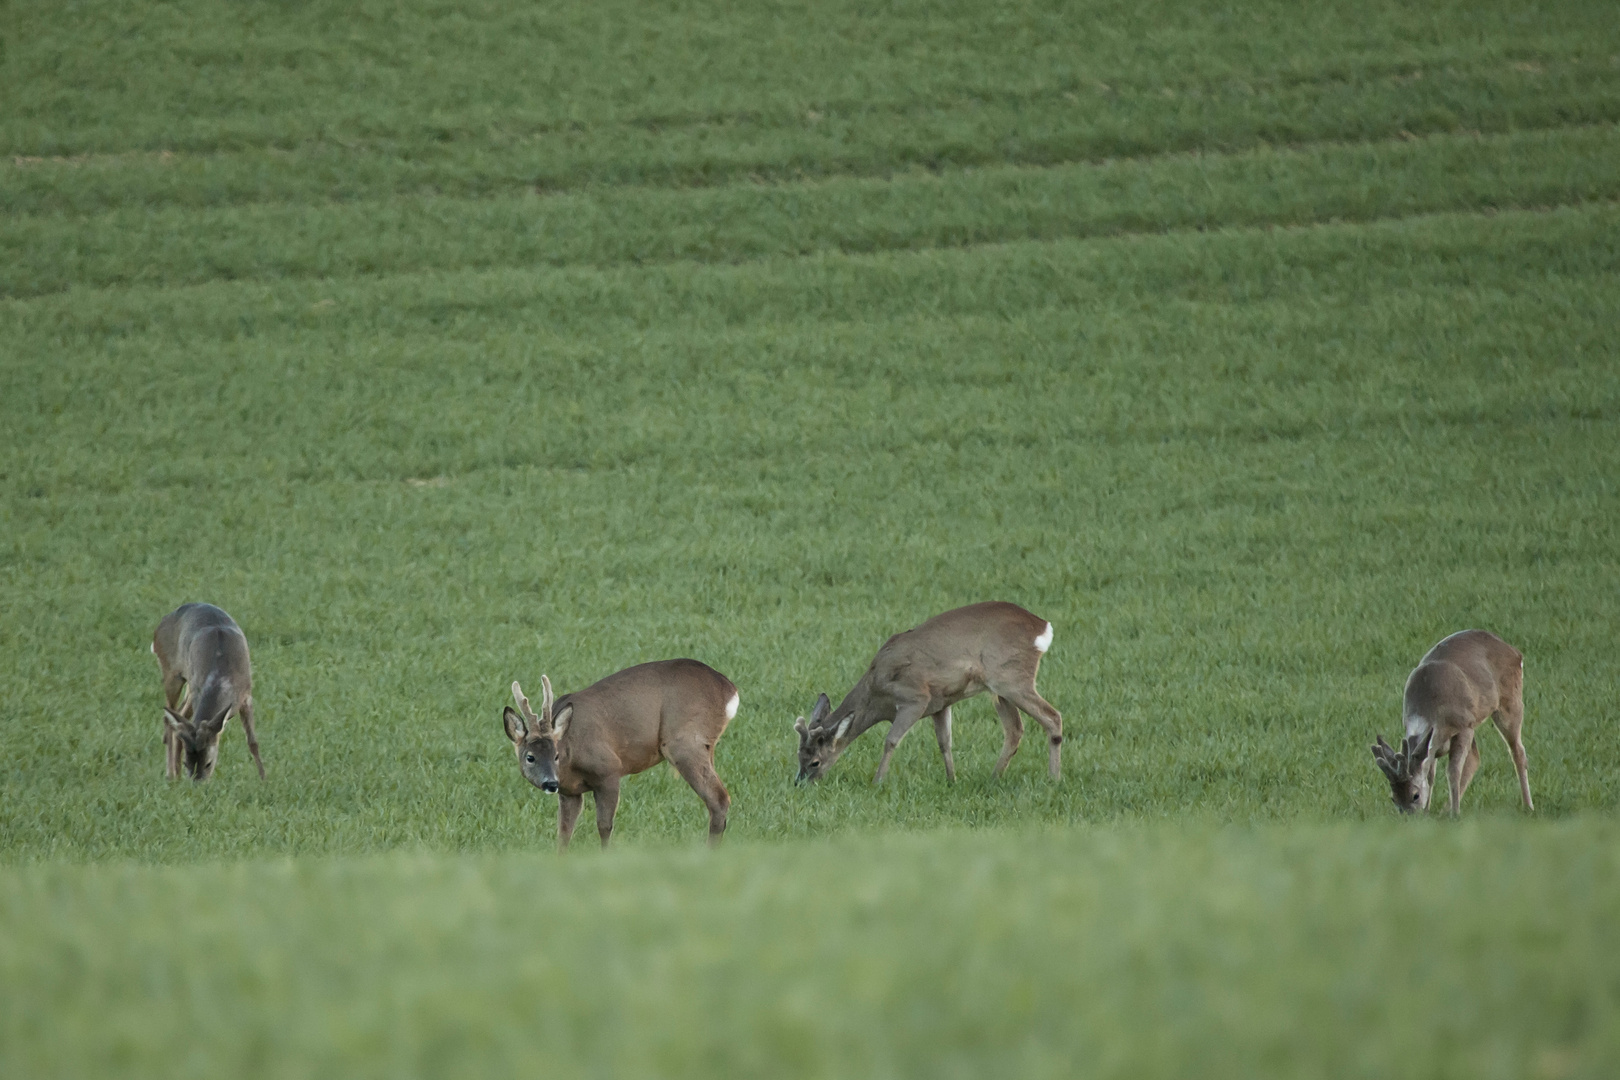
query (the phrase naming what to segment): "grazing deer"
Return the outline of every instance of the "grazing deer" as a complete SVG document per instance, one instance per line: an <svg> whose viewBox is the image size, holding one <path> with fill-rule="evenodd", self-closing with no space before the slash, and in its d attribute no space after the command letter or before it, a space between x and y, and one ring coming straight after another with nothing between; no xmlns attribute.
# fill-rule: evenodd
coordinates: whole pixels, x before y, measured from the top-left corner
<svg viewBox="0 0 1620 1080"><path fill-rule="evenodd" d="M880 722L891 723L873 783L884 781L893 752L910 728L925 715L931 717L949 783L956 779L951 747L951 706L987 690L991 692L1004 730L1004 744L993 774L999 777L1020 745L1024 730L1020 710L1034 718L1048 734L1050 777L1059 778L1063 722L1060 713L1037 692L1035 684L1039 663L1054 638L1051 624L1015 604L988 601L949 611L889 639L880 649L865 674L833 710L825 693L819 696L808 722L801 715L793 725L799 736L799 781L819 779L857 737Z"/></svg>
<svg viewBox="0 0 1620 1080"><path fill-rule="evenodd" d="M244 634L234 620L217 606L189 602L165 616L156 627L151 648L160 665L165 697L164 732L167 778L176 780L182 769L197 783L208 780L216 767L221 732L231 715L240 715L250 750L262 781L265 774L254 727L249 653ZM182 690L186 701L180 706Z"/></svg>
<svg viewBox="0 0 1620 1080"><path fill-rule="evenodd" d="M554 699L548 678L542 675L542 708L537 716L515 680L511 690L522 714L508 706L502 714L506 733L512 742L523 776L544 792L560 794L558 825L559 848L567 849L587 791L593 792L599 837L604 848L608 845L623 777L639 773L667 759L704 802L709 812L709 844L718 845L727 824L730 796L713 767L715 745L739 706L739 694L730 680L706 665L686 658L641 664L612 674L585 689Z"/></svg>
<svg viewBox="0 0 1620 1080"><path fill-rule="evenodd" d="M1403 814L1429 808L1438 758L1448 756L1449 810L1454 817L1460 813L1460 801L1477 769L1480 757L1474 730L1489 716L1507 745L1515 766L1525 807L1533 811L1525 750L1521 740L1523 668L1522 653L1494 635L1482 630L1465 630L1443 639L1425 655L1406 681L1403 700L1404 738L1399 751L1385 744L1380 734L1372 750L1375 761L1391 784L1393 802Z"/></svg>

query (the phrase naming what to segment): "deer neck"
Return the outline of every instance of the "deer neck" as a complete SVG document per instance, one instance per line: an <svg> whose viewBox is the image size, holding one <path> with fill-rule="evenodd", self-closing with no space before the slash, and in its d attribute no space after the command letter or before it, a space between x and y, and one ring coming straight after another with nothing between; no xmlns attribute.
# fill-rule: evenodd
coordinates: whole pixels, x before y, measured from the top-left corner
<svg viewBox="0 0 1620 1080"><path fill-rule="evenodd" d="M885 700L882 695L874 694L872 686L873 675L870 669L828 716L826 726L834 731L845 728L837 740L839 745L846 745L880 722L893 719L894 711L892 703Z"/></svg>

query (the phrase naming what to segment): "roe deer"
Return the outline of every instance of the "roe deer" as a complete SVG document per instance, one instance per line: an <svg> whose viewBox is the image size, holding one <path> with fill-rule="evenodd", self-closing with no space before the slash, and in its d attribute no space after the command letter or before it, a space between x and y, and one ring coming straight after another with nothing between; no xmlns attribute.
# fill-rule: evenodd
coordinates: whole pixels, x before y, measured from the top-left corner
<svg viewBox="0 0 1620 1080"><path fill-rule="evenodd" d="M932 718L948 781L955 782L955 769L951 749L951 706L989 689L1004 730L1004 745L993 775L1000 776L1021 743L1024 728L1020 710L1034 718L1048 734L1050 777L1059 778L1062 715L1035 690L1039 662L1053 640L1052 624L1009 602L984 602L946 612L886 641L861 679L834 710L824 693L817 699L808 723L801 715L793 725L799 736L799 781L818 779L857 737L881 721L891 723L873 783L884 780L895 748L914 724L926 715Z"/></svg>
<svg viewBox="0 0 1620 1080"><path fill-rule="evenodd" d="M1444 638L1425 655L1405 683L1403 702L1405 737L1398 752L1379 737L1372 749L1375 761L1391 784L1393 802L1402 813L1428 809L1430 803L1438 758L1448 756L1449 811L1454 817L1460 813L1460 802L1479 764L1479 750L1474 740L1476 728L1489 716L1494 722L1513 758L1525 807L1533 811L1525 750L1521 740L1523 668L1522 653L1494 635L1482 630L1465 630Z"/></svg>
<svg viewBox="0 0 1620 1080"><path fill-rule="evenodd" d="M647 770L666 758L701 798L709 811L709 845L717 845L726 827L730 796L713 767L715 745L740 704L737 689L725 676L695 660L677 659L642 664L612 674L583 690L553 698L549 680L542 674L542 708L537 716L515 680L511 689L522 714L508 706L503 711L504 730L513 743L523 776L544 792L560 794L558 829L559 848L567 849L587 791L593 792L599 837L604 848L609 844L622 778Z"/></svg>
<svg viewBox="0 0 1620 1080"><path fill-rule="evenodd" d="M221 732L230 716L239 713L250 750L262 781L266 777L254 728L249 652L242 630L226 612L210 604L186 603L164 617L156 628L151 648L160 663L165 698L164 735L167 778L177 779L182 768L196 783L208 780L216 767ZM180 706L182 690L187 698Z"/></svg>

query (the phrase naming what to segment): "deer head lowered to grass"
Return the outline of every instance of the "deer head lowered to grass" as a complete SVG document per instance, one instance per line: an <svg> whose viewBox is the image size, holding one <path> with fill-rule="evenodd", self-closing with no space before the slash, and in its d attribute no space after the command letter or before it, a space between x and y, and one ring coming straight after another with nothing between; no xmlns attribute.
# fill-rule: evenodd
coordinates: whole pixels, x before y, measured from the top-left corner
<svg viewBox="0 0 1620 1080"><path fill-rule="evenodd" d="M1498 637L1483 630L1467 630L1449 636L1432 648L1409 675L1403 694L1404 739L1400 751L1388 746L1379 735L1372 751L1375 761L1390 784L1393 803L1404 813L1426 810L1431 801L1438 758L1448 757L1449 812L1459 815L1461 800L1478 767L1480 755L1475 739L1476 728L1489 716L1506 744L1514 763L1525 808L1534 810L1529 786L1526 755L1521 736L1523 717L1523 654Z"/></svg>
<svg viewBox="0 0 1620 1080"><path fill-rule="evenodd" d="M1378 734L1373 750L1374 759L1391 784L1394 803L1405 812L1415 808L1419 799L1417 788L1418 778L1432 738L1432 732L1426 732L1421 735L1409 735L1403 740L1400 750L1392 749Z"/></svg>
<svg viewBox="0 0 1620 1080"><path fill-rule="evenodd" d="M808 719L799 716L794 726L799 738L799 781L819 779L856 738L879 722L891 723L873 783L884 780L894 750L911 727L924 716L932 717L948 780L956 779L951 738L951 707L960 701L989 690L1004 729L1004 746L993 773L999 777L1022 741L1024 728L1020 710L1034 718L1047 734L1050 777L1059 778L1063 717L1034 687L1039 665L1053 638L1052 624L1014 604L988 601L948 611L886 641L863 676L834 710L825 694L820 695Z"/></svg>
<svg viewBox="0 0 1620 1080"><path fill-rule="evenodd" d="M554 698L548 678L542 676L542 703L538 715L515 680L511 688L519 710L506 706L502 719L524 777L541 791L559 794L558 847L567 849L587 791L593 793L600 841L608 846L623 777L647 770L666 758L701 798L710 813L709 842L717 845L726 829L730 797L714 768L714 749L741 700L735 687L725 676L696 660L678 659L638 665L610 675L586 689Z"/></svg>
<svg viewBox="0 0 1620 1080"><path fill-rule="evenodd" d="M231 715L240 715L250 751L262 780L265 774L254 727L250 660L245 636L233 619L220 608L204 603L187 603L164 617L155 631L151 648L160 665L165 699L163 738L168 779L176 779L182 770L196 782L208 781L216 766L221 733Z"/></svg>

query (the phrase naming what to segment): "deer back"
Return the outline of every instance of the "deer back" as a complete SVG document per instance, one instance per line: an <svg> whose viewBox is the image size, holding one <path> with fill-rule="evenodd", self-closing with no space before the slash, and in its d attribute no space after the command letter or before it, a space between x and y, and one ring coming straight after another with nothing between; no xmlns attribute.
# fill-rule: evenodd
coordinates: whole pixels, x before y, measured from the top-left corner
<svg viewBox="0 0 1620 1080"><path fill-rule="evenodd" d="M867 670L836 708L813 710L808 728L809 732L834 732L837 744L842 746L876 724L894 719L898 699L927 699L928 715L996 685L1033 683L1041 657L1053 639L1050 623L1015 604L994 600L947 611L886 640Z"/></svg>
<svg viewBox="0 0 1620 1080"><path fill-rule="evenodd" d="M152 649L166 678L176 672L188 683L194 704L193 719L202 727L218 727L227 712L249 698L251 693L251 662L245 636L236 622L222 609L208 604L193 603L183 605L163 618L154 634Z"/></svg>
<svg viewBox="0 0 1620 1080"><path fill-rule="evenodd" d="M889 639L874 658L870 685L873 692L925 694L939 709L987 689L993 683L1033 681L1042 655L1051 640L1051 624L1017 605L1004 602L985 602L948 611Z"/></svg>
<svg viewBox="0 0 1620 1080"><path fill-rule="evenodd" d="M1495 711L1522 682L1522 653L1495 635L1482 630L1467 630L1448 636L1430 650L1410 674L1403 695L1403 714L1410 727L1416 717L1431 725L1452 724L1475 725Z"/></svg>
<svg viewBox="0 0 1620 1080"><path fill-rule="evenodd" d="M705 740L712 747L737 709L738 691L728 678L701 662L689 658L644 663L612 674L584 689L558 698L553 709L559 724L567 723L561 746L560 772L587 775L628 775L651 767L664 758L668 747L685 740Z"/></svg>

